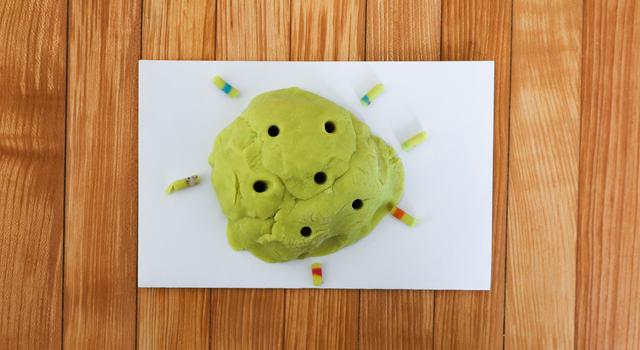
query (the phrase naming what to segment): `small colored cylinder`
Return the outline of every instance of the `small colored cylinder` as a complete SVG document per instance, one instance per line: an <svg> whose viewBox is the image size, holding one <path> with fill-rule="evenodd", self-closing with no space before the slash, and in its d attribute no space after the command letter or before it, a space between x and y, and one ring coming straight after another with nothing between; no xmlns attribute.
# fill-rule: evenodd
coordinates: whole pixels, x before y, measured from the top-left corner
<svg viewBox="0 0 640 350"><path fill-rule="evenodd" d="M401 221L407 225L411 227L415 226L417 223L417 219L412 216L408 214L403 210L395 206L393 206L390 211L392 216Z"/></svg>
<svg viewBox="0 0 640 350"><path fill-rule="evenodd" d="M200 177L197 175L192 175L192 176L178 180L177 180L172 183L165 189L165 193L168 194L190 187L194 186L200 183Z"/></svg>
<svg viewBox="0 0 640 350"><path fill-rule="evenodd" d="M384 85L380 83L378 84L377 84L368 91L361 99L361 103L366 106L369 106L384 90Z"/></svg>
<svg viewBox="0 0 640 350"><path fill-rule="evenodd" d="M414 148L418 145L426 140L428 135L425 131L422 131L407 140L402 143L402 148L404 151L408 151Z"/></svg>
<svg viewBox="0 0 640 350"><path fill-rule="evenodd" d="M313 263L311 266L312 273L313 283L314 286L318 286L322 285L323 281L323 276L322 267L320 263Z"/></svg>
<svg viewBox="0 0 640 350"><path fill-rule="evenodd" d="M214 85L221 90L226 94L231 97L236 97L239 93L239 91L224 80L219 76L215 76L213 80Z"/></svg>

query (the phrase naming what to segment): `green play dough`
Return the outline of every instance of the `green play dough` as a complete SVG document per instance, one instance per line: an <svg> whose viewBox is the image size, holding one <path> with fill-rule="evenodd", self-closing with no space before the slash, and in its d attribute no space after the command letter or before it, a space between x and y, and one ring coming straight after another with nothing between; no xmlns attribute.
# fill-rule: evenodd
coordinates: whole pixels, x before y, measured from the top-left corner
<svg viewBox="0 0 640 350"><path fill-rule="evenodd" d="M293 259L330 254L357 241L368 234L402 195L404 179L402 163L393 149L378 137L371 135L368 127L344 108L320 96L296 87L264 93L255 97L241 115L217 136L209 161L213 169L212 183L223 211L228 219L227 236L230 245L237 250L247 250L262 260L269 262L281 262Z"/></svg>

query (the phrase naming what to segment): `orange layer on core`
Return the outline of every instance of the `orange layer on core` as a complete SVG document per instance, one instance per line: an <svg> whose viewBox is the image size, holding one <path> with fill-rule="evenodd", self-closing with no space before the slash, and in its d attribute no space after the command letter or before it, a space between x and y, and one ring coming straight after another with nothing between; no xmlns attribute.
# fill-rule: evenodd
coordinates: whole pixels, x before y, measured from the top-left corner
<svg viewBox="0 0 640 350"><path fill-rule="evenodd" d="M395 207L392 212L392 215L396 218L401 220L406 213L401 209L396 207Z"/></svg>

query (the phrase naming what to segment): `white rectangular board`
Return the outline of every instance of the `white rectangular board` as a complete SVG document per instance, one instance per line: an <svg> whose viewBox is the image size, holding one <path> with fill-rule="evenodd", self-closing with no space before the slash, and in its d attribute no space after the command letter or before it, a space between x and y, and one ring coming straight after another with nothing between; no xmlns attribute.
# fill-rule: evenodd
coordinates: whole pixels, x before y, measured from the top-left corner
<svg viewBox="0 0 640 350"><path fill-rule="evenodd" d="M310 267L311 262L322 262L324 273L324 288L489 290L491 275L494 63L489 61L469 62L279 62L195 61L139 61L139 172L138 287L283 288L313 288ZM247 252L235 252L226 241L226 222L210 183L211 170L207 161L216 135L236 118L254 96L264 91L297 86L328 98L345 107L369 125L372 131L397 150L405 168L405 194L399 206L420 219L420 223L412 229L390 216L384 218L371 234L353 245L331 255L273 264L263 262ZM203 178L202 184L170 195L164 195L164 188L172 181L197 173ZM410 152L401 151L400 143L405 136L418 131L421 127L430 134L428 140ZM214 75L220 75L240 90L240 97L230 98L211 84ZM359 98L377 82L384 83L386 91L368 107L360 105Z"/></svg>

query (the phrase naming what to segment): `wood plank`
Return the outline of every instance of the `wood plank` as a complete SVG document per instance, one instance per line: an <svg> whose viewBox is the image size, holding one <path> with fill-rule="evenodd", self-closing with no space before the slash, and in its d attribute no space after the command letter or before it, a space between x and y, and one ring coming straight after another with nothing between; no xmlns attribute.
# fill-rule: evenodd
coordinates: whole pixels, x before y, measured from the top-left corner
<svg viewBox="0 0 640 350"><path fill-rule="evenodd" d="M367 4L366 41L366 60L436 60L440 59L441 7L441 0L413 0L400 2L389 0L369 0ZM430 291L384 291L368 290L361 291L360 298L359 343L361 348L416 349L433 349L433 314L434 294Z"/></svg>
<svg viewBox="0 0 640 350"><path fill-rule="evenodd" d="M4 184L0 194L0 291L0 347L10 349L34 348L38 349L62 347L62 266L64 207L64 170L67 26L66 17L66 0L25 1L5 1L0 7L0 111L0 177Z"/></svg>
<svg viewBox="0 0 640 350"><path fill-rule="evenodd" d="M373 60L387 61L398 60L407 61L416 60L440 60L441 19L441 0L410 0L404 1L382 0L367 0L366 40L366 60Z"/></svg>
<svg viewBox="0 0 640 350"><path fill-rule="evenodd" d="M291 60L364 60L365 8L365 0L347 1L343 0L321 1L291 0ZM284 347L288 349L357 349L359 291L355 290L286 290Z"/></svg>
<svg viewBox="0 0 640 350"><path fill-rule="evenodd" d="M64 276L64 347L85 349L102 348L123 349L136 347L136 242L137 220L137 62L140 56L141 12L139 1L116 0L107 2L93 2L70 0L69 24L67 153L66 182L67 197Z"/></svg>
<svg viewBox="0 0 640 350"><path fill-rule="evenodd" d="M179 348L194 349L208 349L210 341L210 293L209 289L138 289L138 347L142 349L175 349ZM182 0L169 2L160 0L145 0L143 6L142 59L178 60L200 60L215 59L215 0Z"/></svg>
<svg viewBox="0 0 640 350"><path fill-rule="evenodd" d="M357 349L358 329L359 290L287 290L286 296L285 331L284 345L286 349Z"/></svg>
<svg viewBox="0 0 640 350"><path fill-rule="evenodd" d="M365 16L366 0L332 0L328 1L316 0L292 0L291 5L291 60L300 61L364 60L365 30Z"/></svg>
<svg viewBox="0 0 640 350"><path fill-rule="evenodd" d="M243 2L228 0L217 0L216 21L216 59L223 60L285 60L289 59L290 37L290 8L289 0L264 0ZM234 290L211 290L211 328L212 348L217 349L279 349L283 347L284 310L285 294L283 289L275 290L238 289Z"/></svg>
<svg viewBox="0 0 640 350"><path fill-rule="evenodd" d="M585 1L583 42L582 109L580 162L580 196L578 221L579 229L576 316L576 343L578 349L640 349L640 112L640 51L640 3L632 0Z"/></svg>
<svg viewBox="0 0 640 350"><path fill-rule="evenodd" d="M361 294L359 343L361 349L433 349L433 291L382 291L362 290Z"/></svg>
<svg viewBox="0 0 640 350"><path fill-rule="evenodd" d="M578 185L578 156L579 150L582 1L526 0L514 0L513 7L511 111L510 125L508 207L505 349L574 349L574 322Z"/></svg>
<svg viewBox="0 0 640 350"><path fill-rule="evenodd" d="M290 41L290 5L289 0L278 0L270 1L266 0L246 1L217 0L216 59L225 60L285 60L289 59Z"/></svg>
<svg viewBox="0 0 640 350"><path fill-rule="evenodd" d="M215 20L216 0L176 0L172 1L158 0L144 0L143 16L142 59L171 60L215 60Z"/></svg>
<svg viewBox="0 0 640 350"><path fill-rule="evenodd" d="M139 316L138 323L138 348L143 349L208 349L210 344L210 294L208 289L139 289L138 312Z"/></svg>
<svg viewBox="0 0 640 350"><path fill-rule="evenodd" d="M273 290L251 289L242 290L234 289L218 289L212 291L211 301L212 305L211 324L211 348L216 349L281 349L283 345L284 303L284 290Z"/></svg>
<svg viewBox="0 0 640 350"><path fill-rule="evenodd" d="M506 234L509 125L511 29L511 12L512 0L479 0L475 1L459 0L444 0L442 18L442 60L495 60L494 143L492 277L491 292L477 292L455 291L435 292L434 339L436 349L503 349L503 340Z"/></svg>

